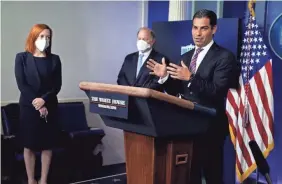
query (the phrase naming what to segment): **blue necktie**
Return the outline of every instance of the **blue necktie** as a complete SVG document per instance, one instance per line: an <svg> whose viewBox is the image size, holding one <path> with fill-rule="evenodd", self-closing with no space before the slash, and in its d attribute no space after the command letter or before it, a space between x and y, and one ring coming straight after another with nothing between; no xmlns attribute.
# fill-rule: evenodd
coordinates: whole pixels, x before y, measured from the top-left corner
<svg viewBox="0 0 282 184"><path fill-rule="evenodd" d="M142 61L144 54L139 54L137 68L136 77L137 77L141 68L143 64Z"/></svg>

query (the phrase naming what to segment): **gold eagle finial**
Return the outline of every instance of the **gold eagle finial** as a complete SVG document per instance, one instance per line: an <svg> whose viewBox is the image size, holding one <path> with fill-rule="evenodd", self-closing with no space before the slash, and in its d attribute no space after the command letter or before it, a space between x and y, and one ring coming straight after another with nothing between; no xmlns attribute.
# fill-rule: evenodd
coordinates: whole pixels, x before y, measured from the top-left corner
<svg viewBox="0 0 282 184"><path fill-rule="evenodd" d="M255 5L256 0L249 0L248 4L248 8L250 12L250 14L253 16L251 17L255 17L255 12L253 6L254 3Z"/></svg>

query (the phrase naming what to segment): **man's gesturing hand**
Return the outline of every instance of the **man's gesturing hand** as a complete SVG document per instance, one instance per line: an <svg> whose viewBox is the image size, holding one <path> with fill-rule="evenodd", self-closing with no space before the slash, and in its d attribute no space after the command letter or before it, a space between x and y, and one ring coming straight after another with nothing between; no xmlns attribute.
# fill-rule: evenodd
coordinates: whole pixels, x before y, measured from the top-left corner
<svg viewBox="0 0 282 184"><path fill-rule="evenodd" d="M167 68L168 71L167 71L170 75L173 78L181 80L188 81L190 78L192 74L189 70L187 66L185 65L183 61L181 61L181 66L175 65L177 64L170 63L168 67Z"/></svg>
<svg viewBox="0 0 282 184"><path fill-rule="evenodd" d="M162 64L158 63L152 59L148 59L150 60L147 62L147 68L148 68L153 72L150 72L150 74L155 75L161 78L164 78L167 74L167 66L165 62L165 58L162 58Z"/></svg>

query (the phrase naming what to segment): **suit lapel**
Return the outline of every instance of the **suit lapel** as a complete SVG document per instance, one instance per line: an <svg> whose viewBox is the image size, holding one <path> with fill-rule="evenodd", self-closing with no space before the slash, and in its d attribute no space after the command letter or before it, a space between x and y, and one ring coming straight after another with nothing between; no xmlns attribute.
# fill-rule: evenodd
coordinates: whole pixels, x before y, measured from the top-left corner
<svg viewBox="0 0 282 184"><path fill-rule="evenodd" d="M34 88L36 91L39 90L40 84L40 79L36 65L34 58L32 54L28 52L27 55L27 59L26 63L28 71L27 72L28 77L29 75L29 79L27 80L31 81L31 83L34 87Z"/></svg>
<svg viewBox="0 0 282 184"><path fill-rule="evenodd" d="M155 54L155 52L153 48L151 52L144 62L142 66L136 79L136 82L140 82L139 81L142 77L143 75L147 76L148 75L150 71L146 66L147 61L152 58L154 58ZM136 72L137 70L137 64L136 65ZM138 59L137 57L137 61L136 63L138 63Z"/></svg>
<svg viewBox="0 0 282 184"><path fill-rule="evenodd" d="M133 82L131 83L134 84L136 80L137 62L138 64L138 52L136 52L133 56L131 61L127 62L129 63L129 68L131 69L127 71L127 75L129 80Z"/></svg>
<svg viewBox="0 0 282 184"><path fill-rule="evenodd" d="M213 44L206 54L198 68L196 73L200 72L205 69L205 66L211 61L218 49L217 45L215 44L217 43L213 43Z"/></svg>
<svg viewBox="0 0 282 184"><path fill-rule="evenodd" d="M188 54L187 52L186 58L183 58L186 60L182 61L186 64L186 66L189 68L193 54L194 54L195 49L191 50ZM178 64L181 66L181 63Z"/></svg>

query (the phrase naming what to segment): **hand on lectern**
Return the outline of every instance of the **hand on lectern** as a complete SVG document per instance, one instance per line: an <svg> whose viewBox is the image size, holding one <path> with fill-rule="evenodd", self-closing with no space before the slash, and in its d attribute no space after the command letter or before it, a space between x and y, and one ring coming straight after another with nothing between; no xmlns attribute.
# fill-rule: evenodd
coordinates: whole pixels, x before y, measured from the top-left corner
<svg viewBox="0 0 282 184"><path fill-rule="evenodd" d="M151 71L152 70L152 72L150 72L150 74L155 75L161 78L165 78L163 77L167 76L167 70L166 68L167 66L165 62L165 58L162 58L162 62L161 64L152 59L149 59L148 63L147 61L147 69L148 67Z"/></svg>

